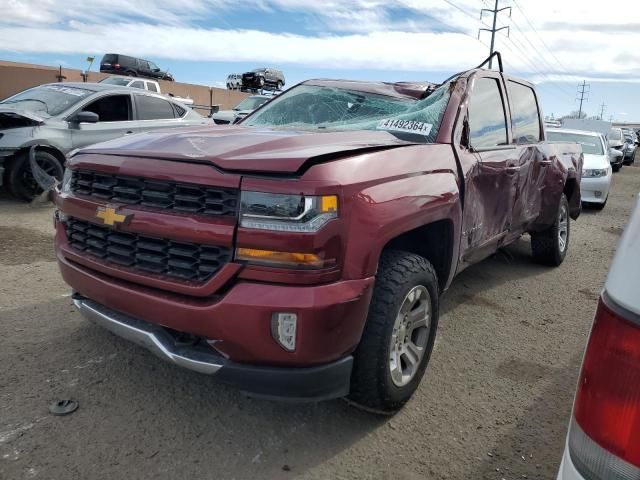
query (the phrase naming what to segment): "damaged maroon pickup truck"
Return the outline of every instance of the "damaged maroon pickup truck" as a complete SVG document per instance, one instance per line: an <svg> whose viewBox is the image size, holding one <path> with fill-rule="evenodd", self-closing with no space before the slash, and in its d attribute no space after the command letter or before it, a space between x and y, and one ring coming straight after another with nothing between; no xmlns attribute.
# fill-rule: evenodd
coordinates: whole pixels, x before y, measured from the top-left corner
<svg viewBox="0 0 640 480"><path fill-rule="evenodd" d="M374 411L391 412L401 407L418 387L433 348L439 313L439 298L460 271L529 232L534 259L546 265L561 265L569 247L570 221L580 215L581 148L576 144L547 143L536 93L531 84L496 71L475 68L440 85L316 80L303 82L264 105L239 125L137 135L83 149L71 157L56 202L56 250L63 278L73 288L75 305L86 318L182 367L206 373L256 396L314 401L342 397Z"/></svg>

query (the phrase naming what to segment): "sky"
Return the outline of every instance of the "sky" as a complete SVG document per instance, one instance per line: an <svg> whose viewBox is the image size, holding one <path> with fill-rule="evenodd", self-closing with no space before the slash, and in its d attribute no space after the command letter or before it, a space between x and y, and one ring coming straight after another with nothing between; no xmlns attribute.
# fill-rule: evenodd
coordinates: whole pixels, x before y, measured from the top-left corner
<svg viewBox="0 0 640 480"><path fill-rule="evenodd" d="M223 87L227 75L267 66L283 69L289 86L309 78L338 78L391 81L427 80L436 82L481 63L488 54L491 33L477 29L491 28L492 14L480 10L494 7L494 0L66 0L0 0L0 60L5 60L86 69L88 55L97 57L92 69L96 69L104 53L119 53L146 58L171 71L178 81ZM498 15L497 27L507 27L496 34L496 48L503 56L506 72L531 80L537 85L544 113L557 117L578 109L578 85L586 80L589 93L582 109L589 115L599 115L605 103L604 119L640 122L640 10L629 0L610 0L605 4L580 0L499 0L499 8L510 7Z"/></svg>

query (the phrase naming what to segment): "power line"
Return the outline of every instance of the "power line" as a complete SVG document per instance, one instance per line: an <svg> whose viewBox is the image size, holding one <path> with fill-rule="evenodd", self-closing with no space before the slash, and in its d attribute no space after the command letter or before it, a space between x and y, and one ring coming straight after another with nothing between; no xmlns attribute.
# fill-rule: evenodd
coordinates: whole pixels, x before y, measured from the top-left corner
<svg viewBox="0 0 640 480"><path fill-rule="evenodd" d="M601 104L600 119L601 120L603 120L603 116L605 111L606 111L607 105L603 103Z"/></svg>
<svg viewBox="0 0 640 480"><path fill-rule="evenodd" d="M541 35L539 33L526 14L523 8L518 4L517 0L513 0L513 2L516 7L522 14L525 19L536 35L537 35L541 42L558 64L562 70L567 71L567 69L559 60L548 46Z"/></svg>
<svg viewBox="0 0 640 480"><path fill-rule="evenodd" d="M491 29L487 28L480 28L478 32L478 36L479 38L482 31L486 31L491 32L491 36L490 55L494 54L495 38L496 32L506 29L508 35L510 28L509 30L509 26L504 26L496 29L496 25L498 14L503 11L509 10L509 16L511 16L512 7L508 7L498 8L499 4L499 0L495 0L495 4L493 9L489 9L483 8L480 12L480 21L482 21L482 17L484 12L489 12L493 14L493 25ZM492 67L493 59L492 57L489 62L489 69L493 68Z"/></svg>
<svg viewBox="0 0 640 480"><path fill-rule="evenodd" d="M579 98L580 104L578 118L581 118L582 114L582 111L583 101L585 101L585 95L586 93L588 96L589 91L585 89L591 85L589 83L588 85L584 79L582 85L577 88L579 88L578 92L580 95L580 100ZM588 97L587 99L586 101L588 101Z"/></svg>

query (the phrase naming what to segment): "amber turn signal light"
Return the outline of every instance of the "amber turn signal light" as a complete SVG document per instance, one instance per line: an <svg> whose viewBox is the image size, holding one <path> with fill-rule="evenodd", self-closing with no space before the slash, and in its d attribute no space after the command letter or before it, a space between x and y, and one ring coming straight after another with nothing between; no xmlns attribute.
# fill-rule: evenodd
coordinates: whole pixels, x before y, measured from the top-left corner
<svg viewBox="0 0 640 480"><path fill-rule="evenodd" d="M322 268L328 263L318 255L310 253L284 252L247 248L236 248L236 259L240 261L245 261L254 264L259 264L269 266L301 268L310 268L315 269Z"/></svg>

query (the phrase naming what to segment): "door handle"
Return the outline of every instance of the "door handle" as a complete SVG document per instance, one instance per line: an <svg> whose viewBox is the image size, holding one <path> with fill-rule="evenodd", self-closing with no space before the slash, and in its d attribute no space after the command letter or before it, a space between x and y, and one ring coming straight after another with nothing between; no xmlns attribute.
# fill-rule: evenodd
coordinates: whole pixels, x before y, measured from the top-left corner
<svg viewBox="0 0 640 480"><path fill-rule="evenodd" d="M508 166L506 169L507 172L510 173L514 173L519 171L520 169L520 167L518 166Z"/></svg>

